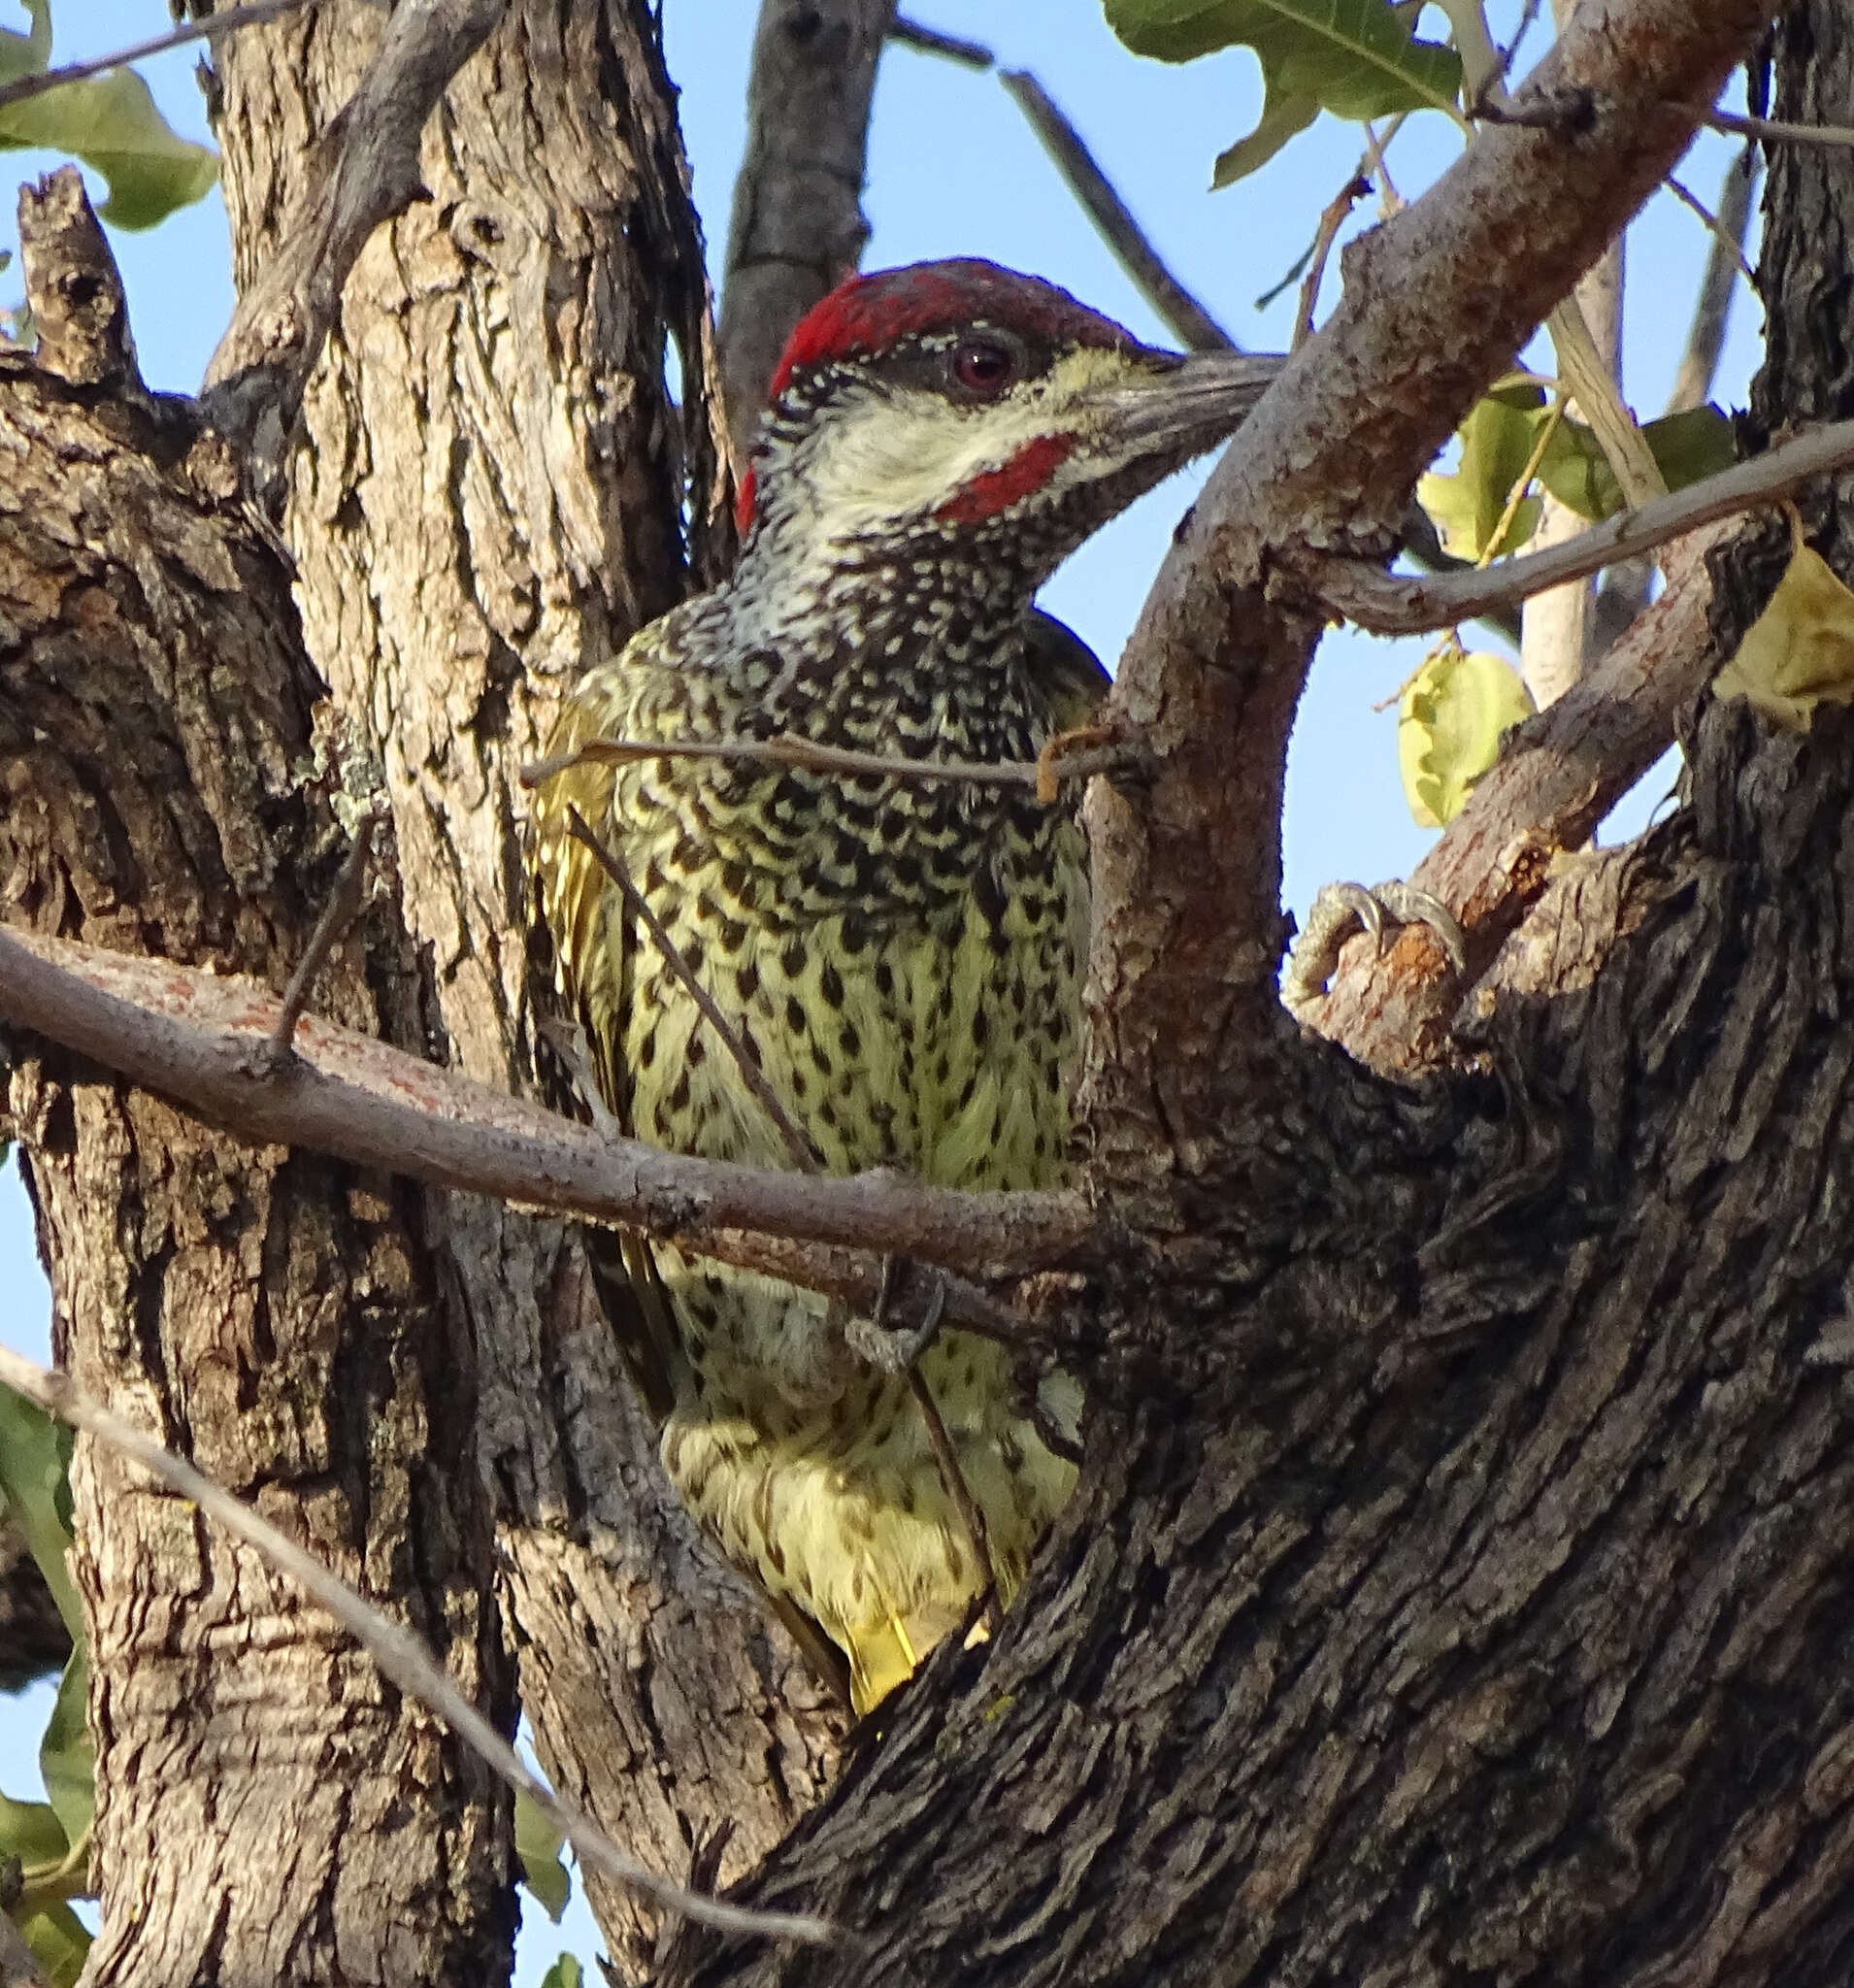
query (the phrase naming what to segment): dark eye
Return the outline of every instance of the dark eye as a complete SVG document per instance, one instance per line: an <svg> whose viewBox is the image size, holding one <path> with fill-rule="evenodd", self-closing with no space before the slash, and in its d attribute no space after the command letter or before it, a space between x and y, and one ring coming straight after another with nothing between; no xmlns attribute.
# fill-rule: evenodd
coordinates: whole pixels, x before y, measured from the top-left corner
<svg viewBox="0 0 1854 1988"><path fill-rule="evenodd" d="M1015 355L1009 347L994 339L972 337L961 341L952 354L952 372L958 385L969 393L981 397L993 397L1009 386L1016 371Z"/></svg>

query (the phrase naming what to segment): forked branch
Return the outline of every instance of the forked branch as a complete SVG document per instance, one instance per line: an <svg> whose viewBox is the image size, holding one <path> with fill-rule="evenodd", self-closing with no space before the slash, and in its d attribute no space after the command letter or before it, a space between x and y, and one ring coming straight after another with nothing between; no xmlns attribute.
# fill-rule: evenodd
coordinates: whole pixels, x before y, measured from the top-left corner
<svg viewBox="0 0 1854 1988"><path fill-rule="evenodd" d="M1276 1089L1281 793L1289 726L1326 613L1277 576L1309 548L1377 560L1390 547L1411 485L1470 407L1660 182L1691 140L1694 102L1709 103L1773 12L1773 0L1606 0L1584 8L1539 66L1527 93L1579 93L1601 108L1579 133L1503 124L1484 130L1423 198L1346 249L1344 290L1334 312L1244 425L1241 447L1227 451L1168 557L1122 661L1109 710L1147 749L1153 769L1135 794L1095 781L1087 808L1095 857L1094 999L1110 997L1114 1057L1088 1076L1081 1102L1099 1154L1150 1152L1155 1100L1169 1129L1236 1096L1259 1103ZM1720 514L1687 510L1672 530ZM1622 556L1621 540L1603 547L1601 560Z"/></svg>
<svg viewBox="0 0 1854 1988"><path fill-rule="evenodd" d="M1450 626L1655 549L1701 527L1778 500L1809 481L1854 462L1854 420L1820 428L1633 511L1624 512L1557 546L1484 568L1429 578L1394 575L1361 562L1324 562L1311 580L1323 606L1375 634L1400 635Z"/></svg>

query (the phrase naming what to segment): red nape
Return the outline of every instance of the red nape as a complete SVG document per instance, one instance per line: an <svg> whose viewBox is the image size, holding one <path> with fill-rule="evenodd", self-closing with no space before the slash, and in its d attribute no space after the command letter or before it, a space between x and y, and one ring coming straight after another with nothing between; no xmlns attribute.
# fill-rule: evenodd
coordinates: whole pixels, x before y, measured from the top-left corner
<svg viewBox="0 0 1854 1988"><path fill-rule="evenodd" d="M976 477L934 513L937 518L951 523L976 523L997 514L1042 487L1073 450L1074 437L1050 434L1026 443L1004 465Z"/></svg>

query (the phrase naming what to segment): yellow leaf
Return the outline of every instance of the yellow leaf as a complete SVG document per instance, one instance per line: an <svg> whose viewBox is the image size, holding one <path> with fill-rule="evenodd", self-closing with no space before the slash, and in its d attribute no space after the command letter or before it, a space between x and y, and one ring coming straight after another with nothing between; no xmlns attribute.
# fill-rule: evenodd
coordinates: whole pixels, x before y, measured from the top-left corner
<svg viewBox="0 0 1854 1988"><path fill-rule="evenodd" d="M1737 653L1714 679L1714 694L1724 700L1744 699L1757 711L1792 730L1808 730L1818 705L1854 703L1854 596L1818 553L1800 543L1767 608L1744 636Z"/></svg>
<svg viewBox="0 0 1854 1988"><path fill-rule="evenodd" d="M1419 826L1442 827L1460 811L1477 779L1494 763L1502 735L1533 712L1533 703L1519 676L1504 658L1490 651L1464 652L1451 642L1432 654L1405 687L1400 699L1398 743L1400 767L1407 802Z"/></svg>

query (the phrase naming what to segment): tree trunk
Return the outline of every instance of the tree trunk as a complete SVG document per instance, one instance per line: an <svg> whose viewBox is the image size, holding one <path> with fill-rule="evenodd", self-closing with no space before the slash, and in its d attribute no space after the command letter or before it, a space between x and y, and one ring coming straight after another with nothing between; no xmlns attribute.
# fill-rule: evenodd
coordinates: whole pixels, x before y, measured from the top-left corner
<svg viewBox="0 0 1854 1988"><path fill-rule="evenodd" d="M530 1082L519 764L536 755L564 684L729 554L731 528L702 385L712 365L700 252L654 29L643 6L516 7L426 133L432 200L369 247L312 397L289 519L298 588L208 445L116 376L69 384L9 361L5 416L26 468L0 498L7 623L5 869L12 915L45 930L284 980L332 884L355 811L385 801L392 848L363 925L316 982L317 1010L503 1084ZM680 1876L692 1842L732 1818L731 1870L763 1852L825 1784L841 1721L778 1632L676 1505L563 1228L271 1150L256 1161L149 1099L30 1055L11 1089L72 1369L96 1395L148 1412L164 1440L300 1531L368 1593L393 1595L489 1710L513 1717L503 1640L521 1656L524 1696L547 1770L643 1855ZM361 1979L479 1979L500 1968L512 1927L506 1806L432 1720L408 1712L345 1643L278 1583L86 1453L79 1492L96 1622L105 1970L139 1979L332 1969ZM346 102L380 32L380 11L355 0L235 38L217 87L238 271L248 281L312 181L312 139ZM268 1792L245 1801L204 1768L233 1713L198 1668L210 1643L242 1708L232 1755ZM628 1900L595 1886L616 1956L637 1968L655 1938ZM333 1843L342 1816L416 1786L415 1819ZM681 342L689 421L664 398L665 331ZM128 623L113 649L65 623L109 607ZM39 286L50 300L72 274L45 242Z"/></svg>
<svg viewBox="0 0 1854 1988"><path fill-rule="evenodd" d="M73 171L22 204L42 366L0 356L0 426L10 460L0 507L0 861L10 920L131 950L285 979L345 851L326 773L317 773L319 679L302 650L280 561L231 492L219 451L61 324L56 302L115 282ZM439 1298L420 1197L402 1183L279 1148L253 1150L68 1057L13 1040L6 1104L53 1279L58 1353L80 1383L290 1527L349 1580L430 1640L465 1690L507 1722L513 1697L489 1595L492 1534L471 1449L478 1407L473 1344ZM105 1906L92 1980L478 1981L505 1967L513 1932L506 1794L437 1718L405 1702L293 1587L103 1448L80 1441L73 1470L78 1575L88 1612L98 1798L91 1869ZM319 984L324 1008L358 1027L416 1038L409 960L380 934L341 948Z"/></svg>

